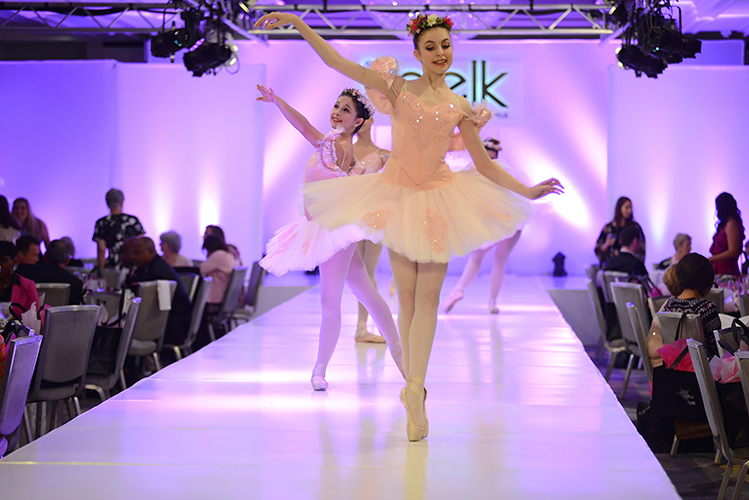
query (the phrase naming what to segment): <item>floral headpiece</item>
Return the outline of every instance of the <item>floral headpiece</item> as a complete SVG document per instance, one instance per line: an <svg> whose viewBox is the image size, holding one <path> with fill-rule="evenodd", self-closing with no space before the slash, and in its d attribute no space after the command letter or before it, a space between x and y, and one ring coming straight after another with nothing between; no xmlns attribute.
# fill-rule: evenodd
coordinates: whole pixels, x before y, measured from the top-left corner
<svg viewBox="0 0 749 500"><path fill-rule="evenodd" d="M364 117L364 121L370 118L375 114L375 108L371 101L361 92L357 89L353 88L345 88L341 93L341 95L346 95L359 102L365 109L368 115L369 116Z"/></svg>
<svg viewBox="0 0 749 500"><path fill-rule="evenodd" d="M498 152L502 150L500 146L500 141L496 139L492 138L486 138L483 142L483 144L484 148L492 150L496 152Z"/></svg>
<svg viewBox="0 0 749 500"><path fill-rule="evenodd" d="M438 27L442 27L450 31L453 26L453 21L447 17L440 17L435 14L426 15L422 14L419 14L408 23L407 27L409 35L414 36L418 35L422 31L428 28Z"/></svg>

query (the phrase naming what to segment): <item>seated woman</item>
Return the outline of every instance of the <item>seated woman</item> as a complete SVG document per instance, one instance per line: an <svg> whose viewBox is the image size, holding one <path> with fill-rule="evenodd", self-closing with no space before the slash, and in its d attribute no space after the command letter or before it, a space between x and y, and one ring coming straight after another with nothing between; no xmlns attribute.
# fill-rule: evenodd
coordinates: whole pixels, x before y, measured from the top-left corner
<svg viewBox="0 0 749 500"><path fill-rule="evenodd" d="M683 257L691 252L692 239L689 235L682 233L678 233L674 239L673 243L675 250L675 254L657 264L657 270L664 270L673 265L676 265Z"/></svg>
<svg viewBox="0 0 749 500"><path fill-rule="evenodd" d="M45 252L50 242L48 229L46 225L42 220L35 217L31 210L28 200L25 198L18 198L13 201L12 214L22 225L21 232L24 236L28 235L33 237L37 240L44 243L45 247Z"/></svg>
<svg viewBox="0 0 749 500"><path fill-rule="evenodd" d="M25 312L30 309L33 304L39 305L39 299L35 283L32 281L19 275L14 272L14 261L16 257L16 248L13 243L6 241L0 241L0 302L9 302L19 305L12 310L18 317Z"/></svg>
<svg viewBox="0 0 749 500"><path fill-rule="evenodd" d="M8 241L14 243L17 238L21 236L22 224L14 217L10 211L8 200L5 196L0 195L0 241Z"/></svg>
<svg viewBox="0 0 749 500"><path fill-rule="evenodd" d="M180 254L179 252L181 248L181 236L173 230L160 234L160 247L162 251L164 260L172 267L192 267L193 265L192 260Z"/></svg>
<svg viewBox="0 0 749 500"><path fill-rule="evenodd" d="M718 222L716 226L716 233L713 238L713 243L710 249L711 255L709 259L713 266L716 275L726 274L740 277L740 272L738 264L738 259L741 253L742 243L745 237L745 233L740 211L734 198L731 194L723 192L715 200Z"/></svg>
<svg viewBox="0 0 749 500"><path fill-rule="evenodd" d="M714 274L712 266L709 260L703 256L695 253L690 253L680 260L679 264L675 265L675 274L678 285L674 292L680 292L676 296L669 298L660 310L664 312L673 312L693 314L698 314L701 318L704 336L704 342L708 351L715 347L714 330L721 328L721 324L715 304L703 298L713 286ZM654 368L663 364L663 360L657 351L664 345L657 319L653 319L647 341L649 357Z"/></svg>
<svg viewBox="0 0 749 500"><path fill-rule="evenodd" d="M235 258L222 238L214 234L210 234L205 237L203 248L207 253L207 260L200 265L201 275L212 277L213 281L208 296L201 327L201 331L196 342L197 349L208 343L208 324L216 324L220 310L232 272L237 263Z"/></svg>

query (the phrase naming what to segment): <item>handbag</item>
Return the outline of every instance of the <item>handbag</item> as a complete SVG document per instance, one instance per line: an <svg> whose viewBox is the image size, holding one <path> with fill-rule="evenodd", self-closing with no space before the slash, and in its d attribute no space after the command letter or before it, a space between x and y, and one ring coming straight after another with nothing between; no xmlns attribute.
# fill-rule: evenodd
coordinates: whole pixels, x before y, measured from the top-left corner
<svg viewBox="0 0 749 500"><path fill-rule="evenodd" d="M108 323L96 327L92 343L87 372L87 374L103 376L108 376L115 373L116 369L117 352L123 331L122 325L125 314L123 311L125 300L125 294L123 291L120 296L117 316Z"/></svg>
<svg viewBox="0 0 749 500"><path fill-rule="evenodd" d="M686 345L677 358L669 365L665 364L653 369L653 389L651 403L651 409L662 415L678 420L684 420L700 422L707 422L707 418L697 379L693 369L689 371L676 368L682 361L688 353Z"/></svg>
<svg viewBox="0 0 749 500"><path fill-rule="evenodd" d="M749 346L749 328L740 319L736 318L732 321L731 328L731 333L734 339L736 345L740 345L741 340ZM736 351L728 341L721 339L719 342L723 349L733 355Z"/></svg>

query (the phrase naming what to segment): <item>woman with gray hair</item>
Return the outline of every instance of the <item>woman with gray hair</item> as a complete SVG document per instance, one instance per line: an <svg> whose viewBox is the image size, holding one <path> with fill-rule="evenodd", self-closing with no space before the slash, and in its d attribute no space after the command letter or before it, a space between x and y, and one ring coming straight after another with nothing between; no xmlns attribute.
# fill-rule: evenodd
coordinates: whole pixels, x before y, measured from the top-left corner
<svg viewBox="0 0 749 500"><path fill-rule="evenodd" d="M164 260L173 267L192 267L193 265L192 260L179 254L181 247L181 238L179 234L174 231L168 231L160 235L160 247L162 251Z"/></svg>
<svg viewBox="0 0 749 500"><path fill-rule="evenodd" d="M685 256L691 252L692 237L683 233L679 233L674 237L673 243L675 250L675 254L657 264L657 270L664 270L673 265L675 265Z"/></svg>

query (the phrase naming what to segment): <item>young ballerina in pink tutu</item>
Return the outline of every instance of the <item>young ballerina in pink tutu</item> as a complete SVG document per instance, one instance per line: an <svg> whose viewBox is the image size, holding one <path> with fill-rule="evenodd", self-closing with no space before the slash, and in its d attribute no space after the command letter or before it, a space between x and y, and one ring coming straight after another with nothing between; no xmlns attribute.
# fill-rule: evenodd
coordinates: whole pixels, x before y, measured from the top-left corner
<svg viewBox="0 0 749 500"><path fill-rule="evenodd" d="M328 231L307 215L281 228L267 245L267 256L260 261L260 265L278 277L291 270L310 270L319 266L322 317L317 358L312 374L311 383L314 390L323 391L329 387L325 378L327 366L335 349L341 331L341 302L344 284L348 284L354 294L366 307L386 341L396 364L405 378L401 345L389 307L376 290L367 273L355 242L363 239L363 231L353 226ZM334 105L329 119L335 130L325 135L312 126L307 119L267 88L257 85L261 95L256 100L275 104L287 120L317 149L306 165L304 179L305 183L364 173L364 167L355 160L352 137L365 120L370 118L374 110L368 99L355 89L344 89Z"/></svg>
<svg viewBox="0 0 749 500"><path fill-rule="evenodd" d="M500 240L515 233L517 225L526 218L529 208L527 200L562 191L557 179L550 179L532 187L526 187L489 159L479 137L472 110L467 100L451 91L444 79L453 59L450 20L436 15L414 17L409 24L409 32L414 38L415 56L422 64L422 76L409 82L394 73L396 63L391 59L378 60L368 69L344 58L299 18L291 14L274 12L261 17L255 26L269 28L292 24L329 67L366 86L379 110L392 113L393 153L380 174L333 179L306 184L304 190L307 208L317 222L328 228L342 227L353 223L366 232L371 240L383 242L388 248L399 299L399 330L401 334L407 383L401 392L401 400L407 411L407 436L410 441L419 441L428 435L424 382L435 333L440 292L451 254L462 255L485 243ZM444 162L456 125L477 169L453 173Z"/></svg>

